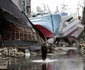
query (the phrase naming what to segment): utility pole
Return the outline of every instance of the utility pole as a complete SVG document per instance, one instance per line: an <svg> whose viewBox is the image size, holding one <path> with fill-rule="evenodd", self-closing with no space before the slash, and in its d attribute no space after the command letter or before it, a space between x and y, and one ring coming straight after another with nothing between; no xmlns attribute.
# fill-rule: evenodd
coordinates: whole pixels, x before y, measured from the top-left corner
<svg viewBox="0 0 85 70"><path fill-rule="evenodd" d="M81 24L83 24L84 26L84 28L82 36L83 38L85 33L85 0L84 0L84 4L83 11ZM84 38L83 39L84 41Z"/></svg>
<svg viewBox="0 0 85 70"><path fill-rule="evenodd" d="M84 26L85 24L85 0L84 0L84 4L83 11L82 23Z"/></svg>

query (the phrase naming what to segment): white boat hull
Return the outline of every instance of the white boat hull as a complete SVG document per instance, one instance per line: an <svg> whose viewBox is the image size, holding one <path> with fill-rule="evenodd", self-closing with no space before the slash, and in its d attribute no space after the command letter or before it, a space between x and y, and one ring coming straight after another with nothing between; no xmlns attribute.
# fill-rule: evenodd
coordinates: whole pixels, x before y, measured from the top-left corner
<svg viewBox="0 0 85 70"><path fill-rule="evenodd" d="M71 21L62 23L62 27L61 25L62 28L59 30L61 30L61 34L59 35L66 36L73 36L77 38L78 38L78 37L84 29L84 27L81 23L80 25L81 21L76 19L72 19ZM63 25L64 23L64 27Z"/></svg>

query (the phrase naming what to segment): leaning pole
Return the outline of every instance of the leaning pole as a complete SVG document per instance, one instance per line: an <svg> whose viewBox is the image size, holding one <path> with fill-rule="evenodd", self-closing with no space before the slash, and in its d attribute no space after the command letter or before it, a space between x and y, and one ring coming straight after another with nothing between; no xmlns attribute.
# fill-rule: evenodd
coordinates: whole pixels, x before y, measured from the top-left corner
<svg viewBox="0 0 85 70"><path fill-rule="evenodd" d="M84 0L84 4L83 11L82 18L82 22L81 22L84 26L85 24L85 0ZM84 28L85 30L85 27Z"/></svg>
<svg viewBox="0 0 85 70"><path fill-rule="evenodd" d="M82 33L83 41L85 38L84 39L85 29L85 0L84 0L83 4L83 8L82 17L81 23L84 27L84 29Z"/></svg>

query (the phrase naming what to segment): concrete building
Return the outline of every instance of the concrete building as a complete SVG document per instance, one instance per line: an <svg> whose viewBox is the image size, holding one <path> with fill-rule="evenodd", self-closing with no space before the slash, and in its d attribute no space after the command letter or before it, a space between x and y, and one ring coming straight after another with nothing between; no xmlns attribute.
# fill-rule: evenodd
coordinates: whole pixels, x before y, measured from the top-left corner
<svg viewBox="0 0 85 70"><path fill-rule="evenodd" d="M20 6L20 8L24 13L25 11L25 13L29 18L31 15L31 0L12 0L19 8Z"/></svg>
<svg viewBox="0 0 85 70"><path fill-rule="evenodd" d="M3 17L2 12L3 12L0 8L0 16L1 14L0 20L1 18L0 22L3 24L4 22L2 22L6 19L5 23L8 23L7 24L5 28L5 24L3 25L2 24L0 30L2 30L3 32L2 33L6 32L4 37L4 33L2 36L3 39L1 40L6 40L4 42L4 46L7 47L7 46L12 47L10 46L18 47L22 47L20 46L24 47L28 47L27 48L32 45L41 45L43 41L39 35L35 32L33 31L32 27L28 26L30 27L28 27L19 26L13 23L20 23L21 25L22 21L19 21L22 19L19 20L17 17L15 20L15 16L14 16L9 13L8 12L6 16L9 17L11 18L8 18L9 19L9 20L6 20L7 19L7 18L3 18L5 19L3 20L2 21ZM25 9L29 7L30 6L26 5L24 5L26 7L23 7L24 2L25 2L25 1L21 0L11 0L18 6L20 6L23 11L29 16L30 13ZM12 21L14 21L14 22L8 21L11 20L12 17ZM28 4L27 2L29 1L27 1L26 0L27 5ZM2 41L1 44L0 46L2 46ZM4 28L6 29L4 30L3 30Z"/></svg>

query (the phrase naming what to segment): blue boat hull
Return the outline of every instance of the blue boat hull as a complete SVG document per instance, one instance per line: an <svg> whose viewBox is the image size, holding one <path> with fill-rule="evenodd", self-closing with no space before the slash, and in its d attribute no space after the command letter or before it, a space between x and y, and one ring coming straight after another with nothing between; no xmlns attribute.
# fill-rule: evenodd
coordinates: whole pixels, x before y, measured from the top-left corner
<svg viewBox="0 0 85 70"><path fill-rule="evenodd" d="M43 17L30 18L30 19L35 26L43 33L46 38L51 38L56 35L58 34L56 33L58 33L61 20L61 16L58 14L51 14L53 15L41 16Z"/></svg>

